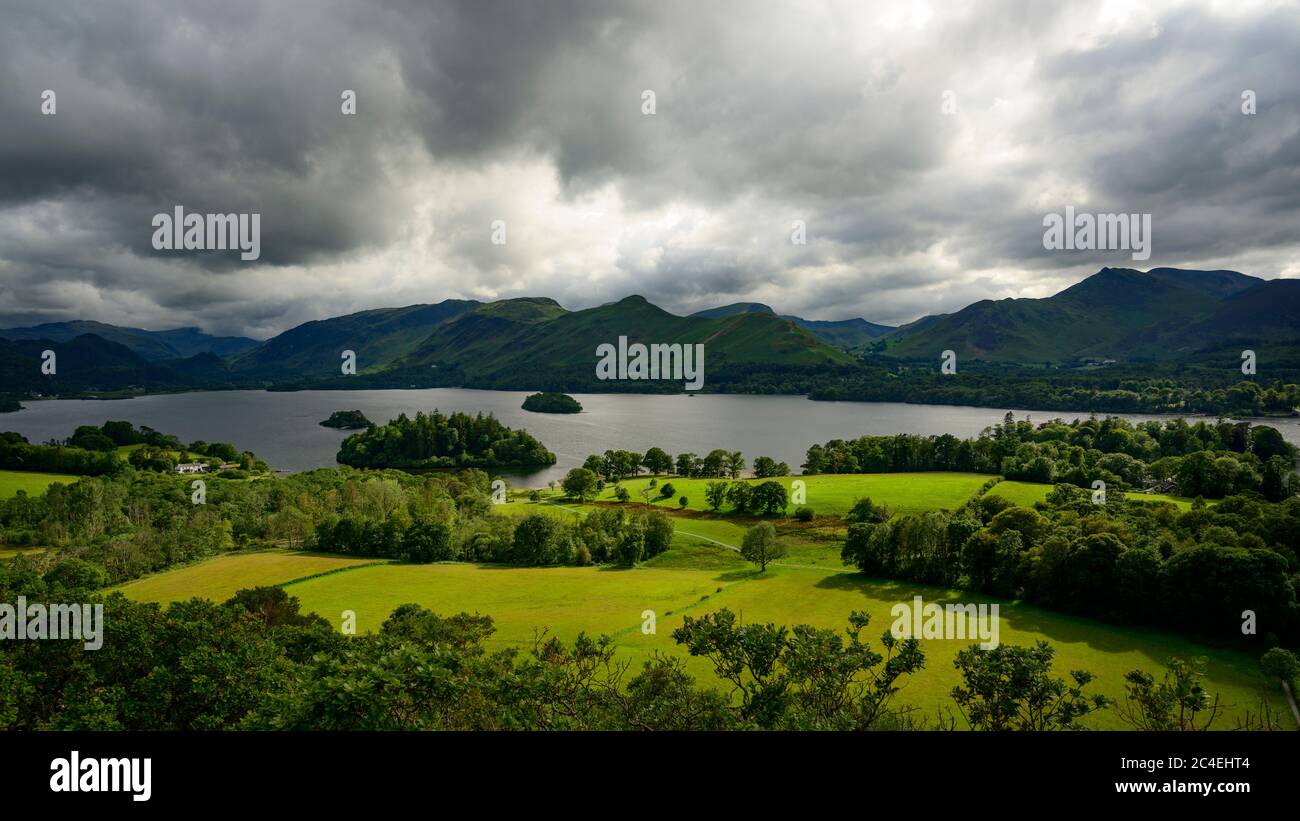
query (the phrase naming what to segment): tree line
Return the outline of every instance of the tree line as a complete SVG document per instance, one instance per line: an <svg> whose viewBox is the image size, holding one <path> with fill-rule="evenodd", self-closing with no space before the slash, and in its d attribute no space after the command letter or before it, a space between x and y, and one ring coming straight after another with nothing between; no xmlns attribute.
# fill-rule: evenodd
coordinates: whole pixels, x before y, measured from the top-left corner
<svg viewBox="0 0 1300 821"><path fill-rule="evenodd" d="M517 518L494 514L490 477L478 469L417 475L396 471L359 472L349 468L318 469L263 481L241 482L209 477L203 502L196 505L188 478L137 470L124 465L118 473L54 485L38 497L21 492L0 502L0 546L50 546L41 561L52 566L76 558L102 571L106 584L116 584L167 568L235 550L277 546L419 562L446 561L493 562L521 565L634 564L666 551L674 530L671 519L658 511L629 513L609 511L570 521L539 515Z"/></svg>
<svg viewBox="0 0 1300 821"><path fill-rule="evenodd" d="M841 558L868 575L970 590L1118 623L1159 625L1181 633L1239 640L1257 634L1266 645L1300 646L1300 607L1297 603L1300 533L1300 498L1273 504L1252 495L1232 496L1213 506L1199 504L1184 513L1170 503L1137 502L1111 490L1099 505L1088 491L1062 483L1034 508L1016 506L1003 497L985 493L954 512L940 510L896 516L864 499L853 509Z"/></svg>
<svg viewBox="0 0 1300 821"><path fill-rule="evenodd" d="M162 433L147 426L136 427L128 421L106 421L102 426L88 425L78 426L71 436L63 440L52 440L43 444L33 444L16 432L0 432L0 469L62 473L85 476L102 476L121 473L128 463L137 469L167 472L173 470L181 457L193 457L211 464L239 464L241 470L266 472L269 468L251 452L241 452L230 443L209 443L201 440L185 444L176 436ZM124 461L116 455L118 447L138 445Z"/></svg>
<svg viewBox="0 0 1300 821"><path fill-rule="evenodd" d="M746 470L747 462L742 452L715 448L702 457L692 452L679 453L675 458L659 447L651 447L643 453L624 450L607 450L602 454L590 454L581 466L606 482L615 482L638 476L643 470L652 475L665 475L672 474L685 478L738 478ZM758 456L753 463L753 473L758 479L790 475L790 468L786 463L777 461L767 456Z"/></svg>
<svg viewBox="0 0 1300 821"><path fill-rule="evenodd" d="M1272 501L1286 500L1300 491L1300 479L1294 473L1297 450L1273 427L1224 420L1187 422L1183 418L1134 424L1118 417L1081 419L1068 423L1058 419L1036 425L1007 413L1005 420L972 439L960 439L950 434L924 436L903 434L831 441L808 448L804 469L806 473L861 473L915 471L958 471L1000 474L1009 479L1048 483L1068 483L1088 488L1096 479L1116 488L1174 490L1183 495L1222 498L1230 494L1255 491Z"/></svg>
<svg viewBox="0 0 1300 821"><path fill-rule="evenodd" d="M806 391L813 400L840 401L881 401L1037 409L1075 408L1102 413L1171 413L1246 416L1289 415L1300 406L1300 386L1295 369L1283 370L1283 378L1242 380L1236 363L1225 361L1223 369L1168 366L1151 363L1107 367L1099 370L1029 368L969 363L950 376L938 373L938 362L919 364L869 357L863 365L817 376Z"/></svg>
<svg viewBox="0 0 1300 821"><path fill-rule="evenodd" d="M502 516L463 518L454 523L434 518L419 518L404 522L399 516L382 521L348 517L331 517L319 523L305 547L347 555L391 558L414 563L449 561L495 563L520 566L538 566L612 564L629 567L667 551L675 528L670 518L659 511L625 513L620 510L602 510L571 520L535 513L516 520Z"/></svg>

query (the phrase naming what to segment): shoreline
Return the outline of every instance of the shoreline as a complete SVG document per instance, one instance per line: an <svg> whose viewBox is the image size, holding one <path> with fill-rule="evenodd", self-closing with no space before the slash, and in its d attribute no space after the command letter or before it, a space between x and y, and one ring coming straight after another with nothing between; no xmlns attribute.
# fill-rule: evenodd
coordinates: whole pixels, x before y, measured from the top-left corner
<svg viewBox="0 0 1300 821"><path fill-rule="evenodd" d="M17 399L21 406L16 410L0 412L0 420L7 413L18 413L28 408L22 404L65 401L95 401L112 402L151 397L206 393L254 392L261 393L297 393L411 391L453 390L490 392L499 394L532 393L537 391L457 386L439 386L422 388L304 388L289 390L250 387L206 388L145 392L120 396L98 395L45 396ZM825 404L892 404L922 407L941 407L1006 412L1006 406L977 405L937 402L911 402L903 400L875 399L816 399L807 393L756 393L703 391L674 393L615 391L574 391L578 395L611 396L698 396L794 397ZM1300 418L1300 412L1252 415L1229 412L1219 413L1183 411L1130 409L1126 410L1066 410L1030 407L1025 403L1018 403L1017 410L1061 415L1072 414L1077 418L1133 415L1154 416L1165 418L1225 419L1241 421ZM530 411L555 416L576 415L577 413Z"/></svg>

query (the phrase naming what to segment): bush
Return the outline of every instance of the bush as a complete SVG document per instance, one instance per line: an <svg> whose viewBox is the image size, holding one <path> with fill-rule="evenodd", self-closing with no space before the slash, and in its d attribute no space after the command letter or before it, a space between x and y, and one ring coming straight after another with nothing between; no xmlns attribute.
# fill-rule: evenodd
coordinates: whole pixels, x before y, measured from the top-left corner
<svg viewBox="0 0 1300 821"><path fill-rule="evenodd" d="M685 509L689 503L688 497L683 495L679 499L679 506L681 509Z"/></svg>
<svg viewBox="0 0 1300 821"><path fill-rule="evenodd" d="M674 526L670 517L658 511L654 511L644 516L644 558L649 559L666 551L670 545L674 530Z"/></svg>
<svg viewBox="0 0 1300 821"><path fill-rule="evenodd" d="M880 523L888 520L891 514L888 508L884 506L878 506L868 497L856 500L850 510L844 517L845 521L859 523Z"/></svg>
<svg viewBox="0 0 1300 821"><path fill-rule="evenodd" d="M660 496L663 498L671 498L675 492L675 487L669 482L665 482L660 488Z"/></svg>
<svg viewBox="0 0 1300 821"><path fill-rule="evenodd" d="M803 522L809 522L813 520L815 516L815 512L811 507L805 506L801 506L796 509L794 516L797 520Z"/></svg>
<svg viewBox="0 0 1300 821"><path fill-rule="evenodd" d="M455 558L450 529L445 523L434 521L418 520L408 528L402 538L402 553L406 561L417 563L426 563L451 560Z"/></svg>
<svg viewBox="0 0 1300 821"><path fill-rule="evenodd" d="M788 493L785 487L779 482L768 480L754 487L750 499L751 508L756 512L767 514L771 514L784 511L788 504Z"/></svg>
<svg viewBox="0 0 1300 821"><path fill-rule="evenodd" d="M516 527L510 553L510 563L527 566L545 566L569 563L574 558L568 530L560 520L543 514L533 514L523 518Z"/></svg>

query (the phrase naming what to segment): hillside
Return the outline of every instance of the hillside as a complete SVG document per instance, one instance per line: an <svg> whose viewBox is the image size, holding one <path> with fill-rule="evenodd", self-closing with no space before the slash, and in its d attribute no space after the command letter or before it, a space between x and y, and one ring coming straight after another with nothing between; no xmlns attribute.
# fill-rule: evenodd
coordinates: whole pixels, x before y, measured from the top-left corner
<svg viewBox="0 0 1300 821"><path fill-rule="evenodd" d="M1249 348L1281 379L1300 365L1300 280L1261 280L1231 271L1106 268L1046 299L982 300L954 313L930 315L875 337L883 327L861 320L825 322L780 316L761 303L738 303L687 316L674 315L637 296L574 312L545 296L486 302L459 300L372 310L304 323L252 348L225 357L212 350L186 356L155 357L225 344L190 328L130 337L131 345L90 333L67 339L0 339L0 392L16 399L28 394L69 395L234 387L267 389L465 387L537 391L658 392L682 390L676 380L598 380L595 373L596 347L627 336L629 343L706 344L706 389L754 393L804 393L824 398L1005 404L1013 397L1038 408L1069 386L1021 390L1007 382L992 393L987 379L971 385L906 383L914 392L903 392L887 378L898 366L927 369L944 350L954 350L967 363L988 363L1009 380L1033 375L1101 372L1081 365L1107 364L1113 370L1162 363L1167 368L1199 367L1199 376L1184 385L1219 388L1236 373L1242 350ZM40 374L40 352L48 347L59 353L59 373L53 379ZM1291 400L1280 395L1259 398L1248 406L1289 410ZM340 375L341 353L357 352L357 375ZM1151 395L1141 405L1168 408L1173 398ZM1090 385L1088 391L1119 389L1118 378ZM55 335L99 323L60 323ZM1184 397L1198 405L1221 406L1218 398ZM1005 369L1012 364L1035 366L1023 375ZM1067 396L1052 401L1081 402L1084 398ZM129 330L108 326L119 339Z"/></svg>
<svg viewBox="0 0 1300 821"><path fill-rule="evenodd" d="M43 340L0 340L0 381L6 392L62 395L85 392L148 391L229 387L230 379L225 363L211 352L165 362L150 362L124 345L90 334L84 334L67 341ZM55 354L56 372L50 376L42 373L42 352L51 349Z"/></svg>
<svg viewBox="0 0 1300 821"><path fill-rule="evenodd" d="M793 315L780 315L828 344L847 350L857 349L897 329L893 327L874 323L861 318L842 320L809 320ZM692 317L721 318L746 313L762 313L775 315L775 311L765 304L742 302L696 312Z"/></svg>
<svg viewBox="0 0 1300 821"><path fill-rule="evenodd" d="M596 347L603 342L616 343L620 336L627 336L629 343L705 343L707 371L720 371L747 365L786 367L850 363L852 359L789 322L771 314L751 312L715 318L677 316L649 303L643 296L631 296L614 303L569 313L549 299L507 300L482 306L440 327L396 366L407 371L451 369L466 376L471 384L549 388L559 385L598 385L594 375Z"/></svg>
<svg viewBox="0 0 1300 821"><path fill-rule="evenodd" d="M438 326L479 306L477 300L449 300L438 303L368 310L343 316L308 322L291 329L234 358L230 366L238 373L271 379L278 377L330 376L339 374L342 350L353 350L357 355L358 374L381 370L411 352Z"/></svg>
<svg viewBox="0 0 1300 821"><path fill-rule="evenodd" d="M958 357L993 362L1072 364L1085 360L1140 361L1178 359L1235 336L1254 339L1250 306L1278 294L1286 304L1287 287L1231 271L1204 271L1157 268L1147 272L1107 267L1047 299L982 300L952 314L925 318L886 337L878 348L883 355L903 359L929 359L946 350L956 350ZM1294 336L1294 323L1287 327L1288 308L1276 308L1275 339ZM1268 295L1248 296L1263 287Z"/></svg>
<svg viewBox="0 0 1300 821"><path fill-rule="evenodd" d="M124 327L94 321L76 320L0 330L0 338L12 340L46 340L66 342L85 334L91 334L126 347L147 361L159 361L184 358L203 353L210 353L225 357L256 347L259 343L254 340L242 337L221 337L208 335L194 326L162 331L150 331L138 328Z"/></svg>

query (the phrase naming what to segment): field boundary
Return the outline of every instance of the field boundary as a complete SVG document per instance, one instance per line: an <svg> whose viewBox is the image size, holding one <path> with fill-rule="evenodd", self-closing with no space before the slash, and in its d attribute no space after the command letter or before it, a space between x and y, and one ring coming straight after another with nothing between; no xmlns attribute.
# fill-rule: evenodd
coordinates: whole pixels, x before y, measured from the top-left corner
<svg viewBox="0 0 1300 821"><path fill-rule="evenodd" d="M783 567L797 569L822 571L834 573L852 573L858 571L847 569L829 568L821 566L787 563L773 561L768 564L775 567ZM737 553L741 552L739 546L733 545L702 535L679 529L674 524L674 534L678 533L715 544L726 548ZM540 504L545 504L562 509L580 516L585 516L587 512L544 500L539 500ZM673 516L669 512L665 515Z"/></svg>
<svg viewBox="0 0 1300 821"><path fill-rule="evenodd" d="M301 577L274 584L273 587L281 588L285 588L291 585L314 579L341 573L372 567L389 565L395 563L387 561L377 560L376 561L368 562L335 568Z"/></svg>

